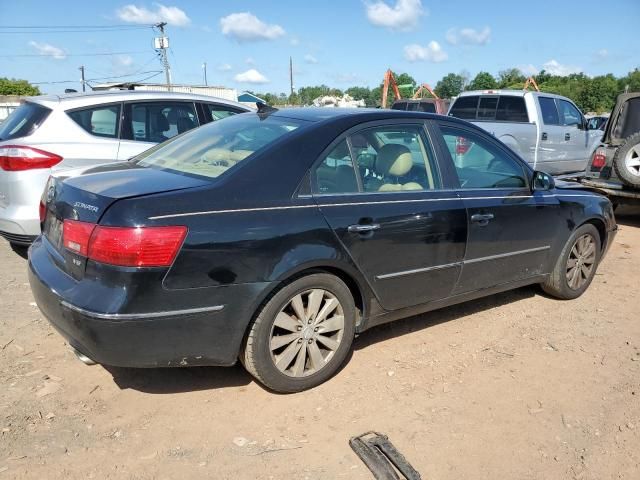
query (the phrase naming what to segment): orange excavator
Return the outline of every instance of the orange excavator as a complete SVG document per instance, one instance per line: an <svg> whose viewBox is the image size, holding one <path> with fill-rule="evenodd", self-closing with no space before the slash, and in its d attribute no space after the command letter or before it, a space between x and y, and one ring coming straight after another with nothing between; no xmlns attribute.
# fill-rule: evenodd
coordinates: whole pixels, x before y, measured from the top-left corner
<svg viewBox="0 0 640 480"><path fill-rule="evenodd" d="M425 91L431 95L432 99L427 99L428 102L435 104L435 113L446 114L447 106L446 101L440 98L428 84L422 83L413 95L411 99L414 100L422 99ZM396 101L403 100L398 87L405 87L404 85L398 85L392 71L389 68L384 74L381 103L381 108L387 108L387 99L389 87L391 86ZM406 85L408 87L413 88L413 85ZM430 109L425 111L434 111Z"/></svg>
<svg viewBox="0 0 640 480"><path fill-rule="evenodd" d="M536 91L540 92L540 90L536 81L531 75L525 82L523 90L528 90L528 89L530 85L534 87Z"/></svg>

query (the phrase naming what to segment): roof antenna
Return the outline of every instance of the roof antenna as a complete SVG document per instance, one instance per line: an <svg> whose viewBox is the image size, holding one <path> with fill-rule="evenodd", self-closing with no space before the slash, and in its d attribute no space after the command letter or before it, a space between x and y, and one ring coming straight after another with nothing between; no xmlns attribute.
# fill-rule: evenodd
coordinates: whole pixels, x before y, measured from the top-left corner
<svg viewBox="0 0 640 480"><path fill-rule="evenodd" d="M278 109L263 102L258 101L257 103L256 101L257 112L261 119L263 119L274 113L278 111Z"/></svg>

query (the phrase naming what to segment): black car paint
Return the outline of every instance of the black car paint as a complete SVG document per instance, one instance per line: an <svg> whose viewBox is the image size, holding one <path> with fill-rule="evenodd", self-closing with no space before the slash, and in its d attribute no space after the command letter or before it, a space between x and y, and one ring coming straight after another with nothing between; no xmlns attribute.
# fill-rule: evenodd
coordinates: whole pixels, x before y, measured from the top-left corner
<svg viewBox="0 0 640 480"><path fill-rule="evenodd" d="M361 332L374 325L511 288L543 281L572 231L585 222L594 222L603 235L603 247L607 247L616 225L607 199L589 192L568 190L500 192L460 190L446 146L437 133L437 121L462 124L489 138L481 129L457 120L434 115L393 111L333 112L302 109L275 113L310 122L216 179L208 180L123 163L63 182L48 214L116 226L187 225L189 234L171 268L122 268L86 261L74 275L74 254L58 251L46 237L40 237L30 249L30 280L38 306L75 348L99 363L120 366L230 365L236 361L247 327L262 303L282 285L303 272L322 270L339 275L351 288L361 313L356 330ZM335 139L361 124L399 121L424 122L436 153L444 189L439 191L321 196L310 194L309 171ZM549 245L547 249L533 252L515 271L513 258L498 259L504 253ZM381 229L371 234L347 233L346 226L369 221L381 223ZM482 226L472 223L471 213L494 212L494 219ZM98 214L69 207L78 200L101 207ZM422 271L389 278L378 277L410 270L412 265ZM520 160L530 176L534 173ZM486 256L487 262L472 262ZM419 255L418 263L409 261Z"/></svg>

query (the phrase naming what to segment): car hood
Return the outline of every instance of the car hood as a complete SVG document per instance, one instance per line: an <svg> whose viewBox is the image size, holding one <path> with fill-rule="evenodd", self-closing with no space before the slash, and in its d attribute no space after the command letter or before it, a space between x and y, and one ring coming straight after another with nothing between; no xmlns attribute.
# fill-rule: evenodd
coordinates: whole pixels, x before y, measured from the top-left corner
<svg viewBox="0 0 640 480"><path fill-rule="evenodd" d="M626 93L620 94L617 98L616 104L607 123L605 132L603 138L603 143L617 146L621 144L625 138L640 130L640 92Z"/></svg>

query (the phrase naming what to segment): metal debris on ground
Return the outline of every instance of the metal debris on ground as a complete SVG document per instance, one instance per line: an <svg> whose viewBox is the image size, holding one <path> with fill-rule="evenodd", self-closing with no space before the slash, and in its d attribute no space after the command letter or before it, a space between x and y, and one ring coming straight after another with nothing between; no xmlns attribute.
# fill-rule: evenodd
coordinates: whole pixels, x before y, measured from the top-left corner
<svg viewBox="0 0 640 480"><path fill-rule="evenodd" d="M365 464L373 474L376 480L421 480L421 476L395 447L389 440L387 436L376 432L370 431L359 436L350 438L349 443L352 449Z"/></svg>

